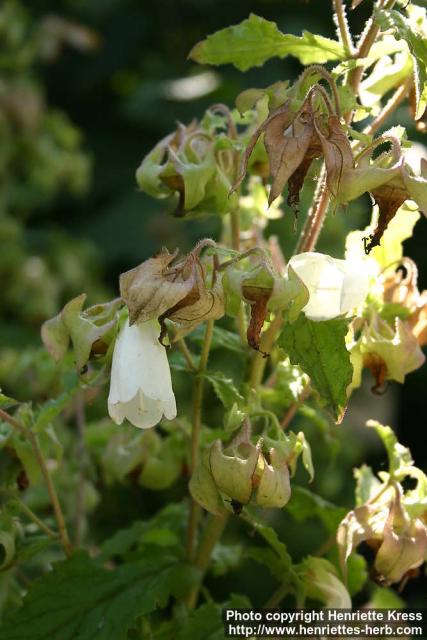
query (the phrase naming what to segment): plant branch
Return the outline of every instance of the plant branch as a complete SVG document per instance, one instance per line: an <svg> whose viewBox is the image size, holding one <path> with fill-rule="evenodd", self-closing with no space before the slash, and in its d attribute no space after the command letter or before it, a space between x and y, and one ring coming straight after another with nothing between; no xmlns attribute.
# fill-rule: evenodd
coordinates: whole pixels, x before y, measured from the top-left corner
<svg viewBox="0 0 427 640"><path fill-rule="evenodd" d="M206 371L213 334L214 320L209 320L206 325L202 349L199 366L194 378L193 389L193 416L191 440L191 449L190 468L191 474L193 473L198 461L202 415L202 411L204 388L204 372ZM187 531L187 556L191 561L193 557L194 543L200 512L200 506L193 500L191 500L189 517Z"/></svg>
<svg viewBox="0 0 427 640"><path fill-rule="evenodd" d="M219 516L209 515L207 524L203 533L198 550L196 559L194 565L201 573L201 578L199 584L190 592L187 603L190 609L196 606L201 583L204 575L206 572L210 562L212 552L215 546L221 537L228 521L230 515L226 514Z"/></svg>
<svg viewBox="0 0 427 640"><path fill-rule="evenodd" d="M407 96L412 84L412 79L409 79L398 88L378 115L363 131L364 134L371 135L375 134L381 127L387 119L403 101Z"/></svg>
<svg viewBox="0 0 427 640"><path fill-rule="evenodd" d="M321 230L325 219L330 199L330 195L326 183L326 169L324 164L320 173L312 205L308 212L306 220L294 253L300 253L314 250Z"/></svg>
<svg viewBox="0 0 427 640"><path fill-rule="evenodd" d="M371 17L368 21L360 39L356 53L354 57L358 59L362 59L367 57L380 31L379 25ZM358 94L360 83L365 69L364 65L360 65L351 72L349 76L349 85L355 94ZM390 0L385 2L382 8L385 9L391 9L395 3L395 0Z"/></svg>
<svg viewBox="0 0 427 640"><path fill-rule="evenodd" d="M239 209L235 208L230 213L231 246L235 251L240 252L240 216ZM243 303L241 301L240 303L236 321L239 335L243 343L247 344L246 329L246 322Z"/></svg>
<svg viewBox="0 0 427 640"><path fill-rule="evenodd" d="M181 352L184 358L189 369L193 371L197 371L197 368L195 364L191 353L184 338L180 338L182 339L177 340L176 344L178 348Z"/></svg>
<svg viewBox="0 0 427 640"><path fill-rule="evenodd" d="M335 10L335 14L338 28L341 41L346 52L348 56L352 57L354 53L354 49L352 40L348 25L346 14L345 7L342 0L333 0L333 5Z"/></svg>
<svg viewBox="0 0 427 640"><path fill-rule="evenodd" d="M22 512L38 526L42 530L50 537L54 539L58 539L58 534L54 531L39 518L21 499L15 492L6 489L0 488L0 492L12 499L15 500Z"/></svg>
<svg viewBox="0 0 427 640"><path fill-rule="evenodd" d="M85 442L85 428L86 424L85 413L84 394L82 390L78 393L75 402L75 413L77 432L77 443L76 454L79 467L78 478L75 502L75 506L74 541L76 546L80 546L82 539L85 511L86 463L87 465Z"/></svg>
<svg viewBox="0 0 427 640"><path fill-rule="evenodd" d="M30 442L45 481L48 492L52 505L57 523L60 537L66 555L70 557L72 552L72 548L66 527L65 521L58 497L44 457L39 445L36 434L19 422L4 410L0 409L0 418L9 424L26 438Z"/></svg>

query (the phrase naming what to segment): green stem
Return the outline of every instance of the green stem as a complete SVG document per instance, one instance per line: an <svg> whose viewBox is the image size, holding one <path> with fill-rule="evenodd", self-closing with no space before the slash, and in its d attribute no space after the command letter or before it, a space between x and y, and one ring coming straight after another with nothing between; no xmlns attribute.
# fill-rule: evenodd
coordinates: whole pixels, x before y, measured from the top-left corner
<svg viewBox="0 0 427 640"><path fill-rule="evenodd" d="M5 411L0 408L0 418L9 424L24 436L30 442L45 481L48 492L52 505L57 523L60 537L66 555L70 557L72 552L72 548L65 523L65 521L58 497L52 480L45 460L41 450L35 433L17 421Z"/></svg>
<svg viewBox="0 0 427 640"><path fill-rule="evenodd" d="M85 443L85 431L86 423L84 394L81 390L77 396L75 402L75 413L77 432L77 446L76 455L79 468L78 473L78 479L75 500L74 541L76 546L80 546L82 541L85 512L86 480L87 457Z"/></svg>
<svg viewBox="0 0 427 640"><path fill-rule="evenodd" d="M194 565L201 573L200 582L193 589L190 593L187 602L189 608L193 608L196 606L201 584L204 576L208 568L213 550L223 533L229 518L229 514L218 516L210 515L201 540Z"/></svg>
<svg viewBox="0 0 427 640"><path fill-rule="evenodd" d="M193 473L198 461L202 416L202 412L204 388L204 372L206 371L210 350L213 334L214 320L208 320L206 325L201 355L198 369L194 379L193 390L193 416L191 440L191 447L190 470ZM191 500L189 517L187 529L187 556L189 560L193 559L194 544L200 512L200 506L193 500Z"/></svg>
<svg viewBox="0 0 427 640"><path fill-rule="evenodd" d="M378 115L362 132L368 135L374 135L386 120L396 109L406 97L412 84L412 77L398 88Z"/></svg>
<svg viewBox="0 0 427 640"><path fill-rule="evenodd" d="M50 537L54 539L58 539L58 534L49 527L25 504L15 492L7 490L0 488L0 492L12 499L15 500L22 512L38 526L42 530Z"/></svg>
<svg viewBox="0 0 427 640"><path fill-rule="evenodd" d="M289 593L290 589L289 584L286 583L279 586L276 590L265 603L264 608L268 609L269 608L276 608L281 603L285 596Z"/></svg>
<svg viewBox="0 0 427 640"><path fill-rule="evenodd" d="M240 213L238 207L230 212L230 221L231 243L233 249L238 252L240 251ZM243 343L247 344L246 329L246 321L243 303L240 302L237 318L237 327L239 335Z"/></svg>
<svg viewBox="0 0 427 640"><path fill-rule="evenodd" d="M195 364L191 353L183 337L176 342L176 343L184 358L190 370L196 371L198 369L197 368Z"/></svg>

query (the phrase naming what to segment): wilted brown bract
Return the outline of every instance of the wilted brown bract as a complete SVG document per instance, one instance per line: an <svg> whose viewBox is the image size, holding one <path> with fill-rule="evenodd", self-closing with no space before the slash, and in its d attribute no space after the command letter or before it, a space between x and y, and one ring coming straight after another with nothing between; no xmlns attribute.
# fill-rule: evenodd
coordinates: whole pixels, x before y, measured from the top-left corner
<svg viewBox="0 0 427 640"><path fill-rule="evenodd" d="M176 253L170 254L164 249L160 254L147 260L137 267L125 273L120 276L120 293L129 310L129 320L130 324L143 322L154 318L158 319L162 326L161 341L165 333L164 322L168 318L181 326L176 338L180 337L194 328L200 323L208 319L221 317L224 312L224 307L221 284L219 281L214 288L208 289L205 282L205 273L197 253L191 253L181 261L173 266L172 263L176 257Z"/></svg>

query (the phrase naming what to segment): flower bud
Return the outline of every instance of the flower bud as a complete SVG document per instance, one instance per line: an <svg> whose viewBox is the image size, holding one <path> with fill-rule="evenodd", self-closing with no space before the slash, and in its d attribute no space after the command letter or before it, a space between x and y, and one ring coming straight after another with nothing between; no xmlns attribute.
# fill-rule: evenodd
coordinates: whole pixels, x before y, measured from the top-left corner
<svg viewBox="0 0 427 640"><path fill-rule="evenodd" d="M227 452L223 451L221 441L217 440L213 444L210 450L209 462L212 475L217 488L228 497L242 504L248 504L252 495L253 487L253 479L257 465L260 452L260 448L251 444L250 442L241 442L236 446L232 446L228 448Z"/></svg>
<svg viewBox="0 0 427 640"><path fill-rule="evenodd" d="M98 304L83 310L87 294L83 294L68 302L58 315L44 323L41 330L42 339L47 349L56 360L60 360L65 354L71 341L75 357L76 365L79 371L85 366L89 359L106 353L115 336L115 330L118 320L118 310L122 303L120 299L116 299L104 304Z"/></svg>
<svg viewBox="0 0 427 640"><path fill-rule="evenodd" d="M396 498L391 506L390 511L384 526L382 543L378 550L375 561L375 570L379 574L382 583L388 585L400 581L409 570L419 567L424 561L427 551L427 529L425 525L419 518L411 519L402 506L400 492L396 490Z"/></svg>
<svg viewBox="0 0 427 640"><path fill-rule="evenodd" d="M197 465L193 472L189 485L190 492L194 500L205 509L209 512L215 515L221 515L227 512L210 469L210 449L204 449L201 454Z"/></svg>
<svg viewBox="0 0 427 640"><path fill-rule="evenodd" d="M258 487L256 493L256 504L262 507L269 507L282 508L286 505L290 498L291 493L289 469L283 455L272 447L269 452L270 463L267 461L265 456L261 455L258 462L259 470L256 471L260 476Z"/></svg>

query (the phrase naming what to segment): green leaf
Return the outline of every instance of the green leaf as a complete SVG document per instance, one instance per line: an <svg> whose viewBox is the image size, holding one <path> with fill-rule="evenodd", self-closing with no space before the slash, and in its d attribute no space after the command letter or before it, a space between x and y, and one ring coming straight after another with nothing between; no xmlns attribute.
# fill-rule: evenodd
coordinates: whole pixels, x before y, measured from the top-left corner
<svg viewBox="0 0 427 640"><path fill-rule="evenodd" d="M239 336L235 333L215 325L213 331L211 350L222 348L242 355L247 352ZM205 329L204 325L200 325L189 335L188 340L197 344L201 346L204 340Z"/></svg>
<svg viewBox="0 0 427 640"><path fill-rule="evenodd" d="M294 575L292 564L292 559L287 550L286 546L279 538L275 530L271 527L252 519L251 522L255 530L267 543L275 555L277 568L276 577L281 575L281 579L284 580L285 576L290 580ZM259 560L254 554L251 554L253 558Z"/></svg>
<svg viewBox="0 0 427 640"><path fill-rule="evenodd" d="M181 627L176 639L177 640L225 640L224 632L223 613L224 608L246 608L250 607L250 602L245 596L239 595L233 595L229 601L221 606L215 603L211 602L204 604L191 614Z"/></svg>
<svg viewBox="0 0 427 640"><path fill-rule="evenodd" d="M13 406L19 404L19 401L13 399L5 395L0 391L0 409L6 410Z"/></svg>
<svg viewBox="0 0 427 640"><path fill-rule="evenodd" d="M398 479L405 476L407 468L412 466L413 462L410 450L399 443L394 432L389 426L385 426L374 420L369 420L366 426L374 428L381 439L386 449L389 460L389 470L390 474Z"/></svg>
<svg viewBox="0 0 427 640"><path fill-rule="evenodd" d="M274 22L269 21L254 14L250 14L249 18L237 25L230 26L211 35L197 44L190 52L189 57L200 64L208 64L217 65L231 63L241 71L245 71L254 66L260 66L271 58L276 57L282 58L291 55L298 58L302 64L324 63L330 60L344 60L346 56L345 50L339 42L304 31L302 37L281 33Z"/></svg>
<svg viewBox="0 0 427 640"><path fill-rule="evenodd" d="M188 514L187 504L183 503L173 503L168 505L148 521L136 521L128 528L119 530L110 538L102 544L100 557L103 561L119 556L126 559L128 553L136 548L140 547L144 548L144 545L151 545L175 547L180 546L180 537L183 542L187 524Z"/></svg>
<svg viewBox="0 0 427 640"><path fill-rule="evenodd" d="M292 364L297 365L310 377L312 384L319 393L321 398L332 413L336 422L340 423L343 418L347 404L347 397L346 390L352 379L353 369L350 360L350 355L346 348L345 341L349 323L349 319L336 319L325 321L310 321L304 314L300 314L297 320L292 324L286 323L277 343L283 348L288 355Z"/></svg>
<svg viewBox="0 0 427 640"><path fill-rule="evenodd" d="M329 533L334 533L347 511L345 508L337 506L327 501L320 496L302 487L297 486L293 486L291 498L286 508L297 522L304 522L308 519L313 518L319 518Z"/></svg>
<svg viewBox="0 0 427 640"><path fill-rule="evenodd" d="M158 607L165 607L171 595L179 597L194 583L195 571L165 554L150 554L142 560L123 565L114 571L108 571L102 568L84 552L78 552L69 560L54 564L52 572L46 574L31 586L21 609L9 615L0 631L1 640L28 640L30 632L31 640L94 640L125 640L129 628L137 617L153 611Z"/></svg>
<svg viewBox="0 0 427 640"><path fill-rule="evenodd" d="M16 533L13 519L8 513L0 513L0 570L7 566L13 559L15 555L15 537Z"/></svg>
<svg viewBox="0 0 427 640"><path fill-rule="evenodd" d="M376 586L374 591L369 602L369 606L373 608L397 609L405 607L405 601L399 597L393 589L385 587Z"/></svg>
<svg viewBox="0 0 427 640"><path fill-rule="evenodd" d="M189 617L184 625L180 630L176 640L187 640L191 637L191 640L224 640L224 626L222 616L221 607L212 602L203 605Z"/></svg>
<svg viewBox="0 0 427 640"><path fill-rule="evenodd" d="M40 408L35 415L34 425L34 429L36 432L40 432L47 428L52 422L64 409L69 403L78 391L80 387L79 386L77 376L75 377L75 385L57 397L49 400L43 405Z"/></svg>
<svg viewBox="0 0 427 640"><path fill-rule="evenodd" d="M416 22L405 18L399 11L393 10L376 10L374 14L375 19L383 31L392 29L395 33L397 39L402 38L406 41L411 52L414 65L414 73L416 100L416 110L415 119L420 119L425 111L427 104L427 38L423 35L422 30L418 31Z"/></svg>
<svg viewBox="0 0 427 640"><path fill-rule="evenodd" d="M221 372L209 372L205 374L206 378L212 385L216 394L226 409L231 409L234 404L243 405L244 399L235 386L233 380L227 377Z"/></svg>

